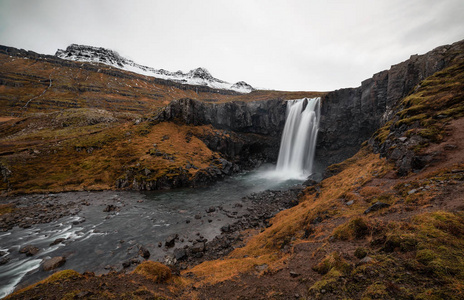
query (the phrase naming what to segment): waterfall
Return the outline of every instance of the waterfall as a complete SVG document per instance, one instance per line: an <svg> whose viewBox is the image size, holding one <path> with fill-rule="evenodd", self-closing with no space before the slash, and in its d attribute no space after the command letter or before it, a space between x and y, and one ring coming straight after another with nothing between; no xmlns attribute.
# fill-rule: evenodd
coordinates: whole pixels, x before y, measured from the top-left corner
<svg viewBox="0 0 464 300"><path fill-rule="evenodd" d="M304 179L312 173L313 162L315 153L316 141L319 126L320 112L320 97L308 99L308 98L287 101L287 116L280 147L276 170L280 177Z"/></svg>

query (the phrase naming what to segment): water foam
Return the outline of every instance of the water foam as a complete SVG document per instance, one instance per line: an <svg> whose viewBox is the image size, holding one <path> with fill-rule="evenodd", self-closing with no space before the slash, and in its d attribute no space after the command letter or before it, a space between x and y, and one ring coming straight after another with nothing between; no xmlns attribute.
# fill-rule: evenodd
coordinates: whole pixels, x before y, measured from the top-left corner
<svg viewBox="0 0 464 300"><path fill-rule="evenodd" d="M290 179L304 179L312 174L317 135L319 127L320 113L320 97L308 99L308 98L287 101L287 117L281 141L281 144L275 173L275 177Z"/></svg>

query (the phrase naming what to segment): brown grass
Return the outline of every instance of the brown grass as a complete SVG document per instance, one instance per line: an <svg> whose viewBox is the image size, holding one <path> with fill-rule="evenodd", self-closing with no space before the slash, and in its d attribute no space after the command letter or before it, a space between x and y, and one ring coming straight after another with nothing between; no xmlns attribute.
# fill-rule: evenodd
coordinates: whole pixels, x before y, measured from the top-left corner
<svg viewBox="0 0 464 300"><path fill-rule="evenodd" d="M26 193L46 191L97 190L114 188L116 180L131 170L146 180L155 180L164 175L175 176L180 173L180 167L192 177L198 170L193 168L186 170L185 166L189 163L200 169L208 167L214 158L221 156L212 152L195 134L213 133L214 129L210 126L195 127L170 123L161 123L151 127L148 123L133 124L116 122L84 126L74 125L53 130L39 117L34 121L26 121L26 130L0 139L0 144L4 145L3 149L11 154L3 156L0 161L12 171L8 181L12 193ZM165 156L153 155L158 150ZM3 188L8 188L4 183Z"/></svg>
<svg viewBox="0 0 464 300"><path fill-rule="evenodd" d="M156 283L163 283L167 281L172 278L171 270L166 266L158 262L149 261L145 261L138 265L133 272L135 274L139 274L151 280Z"/></svg>
<svg viewBox="0 0 464 300"><path fill-rule="evenodd" d="M102 64L98 65L99 72L82 68L82 62L68 62L68 66L57 65L51 61L27 59L0 54L0 63L2 67L2 79L9 84L0 85L0 97L2 105L0 107L0 116L22 115L37 112L62 110L64 108L99 108L114 112L124 112L135 113L139 115L151 115L156 109L168 104L175 99L188 98L211 102L246 101L256 101L274 99L290 99L321 96L324 92L288 92L267 90L263 91L257 91L247 94L241 94L219 93L214 90L207 92L197 92L196 86L173 86L168 83L158 82L154 78L112 68ZM49 89L49 79L53 80L52 85ZM24 108L29 99L33 100Z"/></svg>
<svg viewBox="0 0 464 300"><path fill-rule="evenodd" d="M201 278L202 282L210 284L230 279L240 274L252 271L254 266L265 263L271 266L278 263L286 256L277 251L298 242L298 238L302 236L307 225L318 216L327 215L332 218L337 217L344 208L338 199L348 192L358 188L373 177L372 173L391 169L384 160L364 149L346 164L342 172L321 182L321 192L318 197L313 193L305 194L300 200L300 204L277 214L271 221L271 226L248 241L245 247L236 249L224 260L207 262L188 270ZM345 211L344 215L348 216L361 213L365 208L357 208L352 211ZM335 225L324 222L324 230L333 230Z"/></svg>
<svg viewBox="0 0 464 300"><path fill-rule="evenodd" d="M359 190L359 194L364 197L369 197L376 196L382 193L382 191L379 187L373 186L365 186Z"/></svg>
<svg viewBox="0 0 464 300"><path fill-rule="evenodd" d="M36 287L36 286L45 285L58 285L62 284L67 281L70 281L79 279L83 278L83 276L77 272L73 270L64 270L55 273L45 279L27 287L19 290L8 296L4 299L14 298L17 299L17 297L26 292Z"/></svg>
<svg viewBox="0 0 464 300"><path fill-rule="evenodd" d="M15 205L11 204L0 204L0 216L5 214L13 212L15 209Z"/></svg>

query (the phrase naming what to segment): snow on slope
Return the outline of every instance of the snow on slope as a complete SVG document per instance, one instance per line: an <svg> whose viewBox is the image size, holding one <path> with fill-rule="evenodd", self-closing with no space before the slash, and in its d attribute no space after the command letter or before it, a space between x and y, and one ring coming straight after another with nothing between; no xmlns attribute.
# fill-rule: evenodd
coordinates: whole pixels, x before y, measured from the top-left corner
<svg viewBox="0 0 464 300"><path fill-rule="evenodd" d="M67 50L58 49L55 55L60 58L68 60L88 62L101 63L124 70L144 75L173 81L185 84L207 86L218 89L233 90L242 93L248 93L254 90L252 86L243 81L232 84L213 77L205 68L199 68L192 70L187 73L183 73L182 71L172 72L162 69L156 69L138 64L130 60L120 56L117 52L109 49L82 45L72 44L65 49Z"/></svg>

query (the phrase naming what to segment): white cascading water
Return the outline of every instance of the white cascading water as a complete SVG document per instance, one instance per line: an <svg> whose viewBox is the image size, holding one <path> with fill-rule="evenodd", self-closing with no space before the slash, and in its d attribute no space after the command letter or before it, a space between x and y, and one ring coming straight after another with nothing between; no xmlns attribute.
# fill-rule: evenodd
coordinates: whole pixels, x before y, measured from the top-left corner
<svg viewBox="0 0 464 300"><path fill-rule="evenodd" d="M297 179L304 179L312 173L313 163L316 145L316 140L319 127L320 111L320 97L308 99L308 98L287 101L287 116L282 138L276 169L276 173L281 177Z"/></svg>

